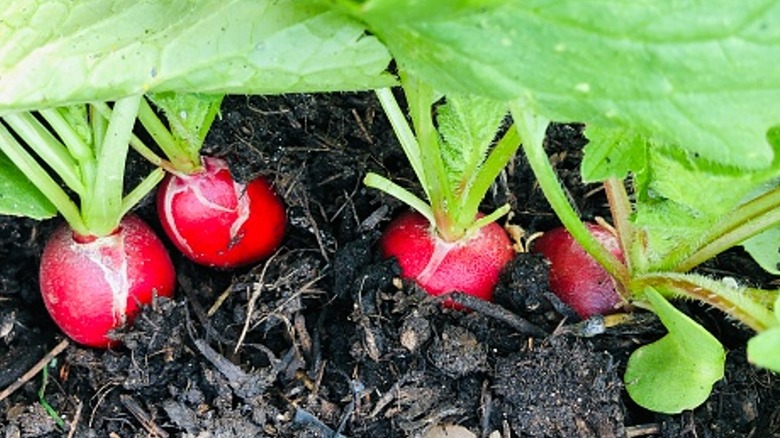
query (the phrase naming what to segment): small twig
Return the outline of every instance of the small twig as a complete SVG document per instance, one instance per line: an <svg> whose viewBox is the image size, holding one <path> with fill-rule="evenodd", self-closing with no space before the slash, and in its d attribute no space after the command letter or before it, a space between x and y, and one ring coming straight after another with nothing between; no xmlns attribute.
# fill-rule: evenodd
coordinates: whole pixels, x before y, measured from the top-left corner
<svg viewBox="0 0 780 438"><path fill-rule="evenodd" d="M374 142L362 119L358 113L356 109L353 108L351 112L364 138L370 145L374 145Z"/></svg>
<svg viewBox="0 0 780 438"><path fill-rule="evenodd" d="M227 287L212 305L207 312L207 317L211 318L214 315L224 302L231 294L233 290L233 284Z"/></svg>
<svg viewBox="0 0 780 438"><path fill-rule="evenodd" d="M627 438L632 438L651 435L655 435L661 432L660 424L654 423L649 424L639 425L624 428Z"/></svg>
<svg viewBox="0 0 780 438"><path fill-rule="evenodd" d="M117 388L121 383L121 381L112 380L99 388L96 394L92 397L90 401L96 400L93 405L93 406L88 423L88 428L92 428L98 411L100 408L103 402L113 389Z"/></svg>
<svg viewBox="0 0 780 438"><path fill-rule="evenodd" d="M519 332L526 335L538 337L545 337L549 334L539 327L502 307L492 303L461 292L454 292L439 296L440 300L450 299L463 306L503 322L507 324Z"/></svg>
<svg viewBox="0 0 780 438"><path fill-rule="evenodd" d="M0 401L2 401L13 393L34 377L53 359L68 347L70 343L66 338L58 344L48 353L15 382L10 385L0 393Z"/></svg>
<svg viewBox="0 0 780 438"><path fill-rule="evenodd" d="M67 438L73 438L76 432L78 424L81 418L81 414L83 407L83 402L79 401L77 405L73 420L69 424L69 430Z"/></svg>
<svg viewBox="0 0 780 438"><path fill-rule="evenodd" d="M255 282L255 286L253 292L247 305L247 309L245 321L241 333L234 349L234 353L238 353L239 350L249 329L252 314L254 310L255 304L261 293L264 288L265 275L266 275L268 268L273 260L275 259L279 252L277 251L265 262L261 271L259 279Z"/></svg>
<svg viewBox="0 0 780 438"><path fill-rule="evenodd" d="M304 316L299 312L297 312L294 317L293 326L297 335L298 340L301 346L303 352L306 359L310 361L312 357L312 340L310 335L306 327L306 321Z"/></svg>
<svg viewBox="0 0 780 438"><path fill-rule="evenodd" d="M345 200L339 208L332 214L328 220L328 223L332 223L335 219L339 217L343 210L350 206L352 211L353 218L356 224L360 222L355 208L353 200L355 196L362 187L362 181L358 180L356 183L354 188L351 193L347 193L345 189L343 192L345 197Z"/></svg>
<svg viewBox="0 0 780 438"><path fill-rule="evenodd" d="M315 220L311 210L311 206L309 198L307 195L303 195L301 199L302 207L304 211L307 223L310 227L309 232L314 235L320 250L320 253L325 261L329 263L330 259L328 253L322 234L318 225L318 221ZM327 218L327 215L323 214L322 217ZM322 209L321 205L318 206Z"/></svg>
<svg viewBox="0 0 780 438"><path fill-rule="evenodd" d="M196 318L205 329L209 337L215 339L221 343L226 344L230 342L210 324L209 317L195 295L194 290L189 279L185 276L182 276L177 279L182 291L186 294L188 304L191 306ZM184 307L188 320L190 320L189 311L187 306Z"/></svg>
<svg viewBox="0 0 780 438"><path fill-rule="evenodd" d="M226 358L217 352L202 339L194 339L194 344L199 351L219 372L223 377L227 379L229 385L233 390L235 394L245 400L252 399L265 390L267 386L267 382L260 376L244 372L239 366L231 362Z"/></svg>
<svg viewBox="0 0 780 438"><path fill-rule="evenodd" d="M167 432L160 428L151 417L140 405L135 399L128 395L122 394L120 397L120 401L125 407L141 424L144 429L152 436L166 438L169 436Z"/></svg>
<svg viewBox="0 0 780 438"><path fill-rule="evenodd" d="M337 433L318 418L309 412L300 408L297 408L293 420L293 424L299 426L307 426L313 428L319 433L318 436L324 436L330 438L347 438L342 435Z"/></svg>
<svg viewBox="0 0 780 438"><path fill-rule="evenodd" d="M401 385L405 383L405 376L401 376L401 380L395 382L391 388L383 394L381 396L377 401L374 408L369 415L369 418L373 419L387 406L396 398L400 392Z"/></svg>
<svg viewBox="0 0 780 438"><path fill-rule="evenodd" d="M319 393L322 386L322 380L323 380L327 364L327 361L321 361L317 369L317 372L315 378L313 387L311 390L311 395L313 399L319 396Z"/></svg>
<svg viewBox="0 0 780 438"><path fill-rule="evenodd" d="M484 380L483 382L480 400L480 420L481 438L487 438L490 433L490 421L492 414L493 400L490 383L488 380Z"/></svg>

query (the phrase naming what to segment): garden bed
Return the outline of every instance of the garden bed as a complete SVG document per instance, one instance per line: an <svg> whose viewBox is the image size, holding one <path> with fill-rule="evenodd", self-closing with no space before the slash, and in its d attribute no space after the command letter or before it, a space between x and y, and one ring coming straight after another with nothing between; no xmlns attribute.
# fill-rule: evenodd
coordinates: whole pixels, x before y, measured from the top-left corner
<svg viewBox="0 0 780 438"><path fill-rule="evenodd" d="M160 300L140 316L133 328L121 334L125 346L114 351L89 350L70 343L45 369L0 402L0 424L5 436L150 436L391 437L424 436L439 425L460 424L478 436L621 437L625 436L712 437L780 436L780 383L776 375L747 365L743 346L750 333L727 320L718 312L683 303L687 311L728 347L726 375L703 406L677 415L659 415L639 408L627 397L621 383L628 355L640 345L659 338L665 332L654 316L640 312L617 322L613 317L602 323L581 324L547 291L545 262L538 257L520 252L505 272L496 293L496 305L484 304L469 313L445 308L412 285L399 281L396 263L379 259L375 244L382 226L402 208L399 202L361 184L366 171L375 171L413 189L415 179L374 96L369 93L228 98L207 140L205 152L225 157L240 180L262 173L270 179L287 205L289 226L283 247L263 264L229 272L197 267L171 249L179 281L175 300ZM64 339L48 318L37 290L37 262L45 238L56 223L3 217L0 224L0 388L11 386ZM513 213L503 223L523 244L531 234L558 225L522 156L517 157L488 194L486 211L508 201ZM553 125L548 132L548 152L582 218L610 215L598 185L582 186L577 171L584 142L578 125ZM701 268L763 287L774 281L738 251L729 251ZM151 200L141 204L138 213L159 229ZM527 322L545 332L535 334Z"/></svg>

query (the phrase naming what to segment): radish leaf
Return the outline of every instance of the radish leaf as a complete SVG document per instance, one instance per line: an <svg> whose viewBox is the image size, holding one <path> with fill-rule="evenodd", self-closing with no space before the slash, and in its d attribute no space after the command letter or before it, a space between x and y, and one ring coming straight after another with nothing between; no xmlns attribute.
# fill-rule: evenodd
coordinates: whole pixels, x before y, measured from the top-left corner
<svg viewBox="0 0 780 438"><path fill-rule="evenodd" d="M654 343L641 347L630 356L624 378L627 390L633 400L643 407L657 412L675 413L694 408L706 400L712 389L712 385L723 377L725 358L724 349L717 339L690 318L673 306L657 292L651 288L646 288L646 296L653 310L659 317L668 330L668 334Z"/></svg>
<svg viewBox="0 0 780 438"><path fill-rule="evenodd" d="M692 152L657 144L651 142L647 152L647 164L644 170L634 173L636 197L634 224L646 231L651 249L649 257L662 261L670 250L683 244L693 245L718 222L752 197L769 182L780 176L780 160L776 160L763 170L750 170L714 163Z"/></svg>
<svg viewBox="0 0 780 438"><path fill-rule="evenodd" d="M468 191L475 173L484 161L501 123L507 112L506 107L500 102L478 96L470 96L453 94L446 97L446 103L439 107L437 120L440 135L442 139L441 146L442 158L452 186L461 193Z"/></svg>
<svg viewBox="0 0 780 438"><path fill-rule="evenodd" d="M749 361L759 366L772 370L776 372L780 372L780 295L779 293L774 305L774 312L778 325L755 336L748 342L747 353Z"/></svg>
<svg viewBox="0 0 780 438"><path fill-rule="evenodd" d="M759 334L748 341L747 352L749 361L754 364L771 370L776 372L780 372L780 327L775 327Z"/></svg>
<svg viewBox="0 0 780 438"><path fill-rule="evenodd" d="M11 161L7 156L0 152L0 214L7 215L30 217L36 219L46 219L55 216L57 211L53 205Z"/></svg>
<svg viewBox="0 0 780 438"><path fill-rule="evenodd" d="M764 168L774 161L775 152L766 141L766 131L780 119L780 34L772 23L780 22L780 5L771 0L688 2L661 0L652 2L579 0L557 1L491 1L487 5L461 1L441 15L421 12L442 2L435 0L415 1L412 12L398 12L411 2L365 1L352 9L387 44L400 66L447 93L467 91L505 100L523 97L545 118L628 127L662 136L662 141L696 153L709 160L741 168Z"/></svg>
<svg viewBox="0 0 780 438"><path fill-rule="evenodd" d="M742 246L761 267L768 272L774 275L780 275L780 227L774 227L763 232L743 242Z"/></svg>
<svg viewBox="0 0 780 438"><path fill-rule="evenodd" d="M165 113L166 119L170 126L170 130L174 137L180 140L181 145L185 147L196 156L199 152L212 123L219 112L220 105L223 99L223 95L209 95L186 93L162 92L164 93L151 93L148 97L153 103Z"/></svg>
<svg viewBox="0 0 780 438"><path fill-rule="evenodd" d="M589 139L589 143L585 146L583 160L581 167L583 182L600 182L612 177L624 179L628 176L629 172L639 172L644 170L647 164L647 158L648 140L645 136L629 128L609 128L598 126L588 126L585 131L585 136Z"/></svg>
<svg viewBox="0 0 780 438"><path fill-rule="evenodd" d="M391 85L394 81L385 71L390 59L386 50L374 37L366 35L363 28L345 16L297 0L182 0L129 2L118 0L90 0L75 2L51 2L39 0L0 0L0 77L6 86L0 88L0 112L56 106L95 100L110 101L132 94L175 90L184 92L261 94L268 93L362 89Z"/></svg>

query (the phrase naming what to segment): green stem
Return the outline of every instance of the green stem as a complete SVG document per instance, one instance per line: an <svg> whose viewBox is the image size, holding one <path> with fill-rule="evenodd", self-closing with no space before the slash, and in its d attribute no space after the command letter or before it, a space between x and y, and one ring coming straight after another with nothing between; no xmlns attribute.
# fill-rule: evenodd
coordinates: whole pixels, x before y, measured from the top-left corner
<svg viewBox="0 0 780 438"><path fill-rule="evenodd" d="M387 88L383 88L375 91L379 101L407 158L420 184L429 200L430 196L428 192L427 176L426 176L420 156L420 147L415 136L393 94L391 89Z"/></svg>
<svg viewBox="0 0 780 438"><path fill-rule="evenodd" d="M48 379L48 364L42 368L42 383L40 388L38 392L39 402L44 409L61 430L65 430L66 426L64 421L57 411L48 403L45 396Z"/></svg>
<svg viewBox="0 0 780 438"><path fill-rule="evenodd" d="M158 116L146 99L142 99L138 114L138 119L155 142L160 147L171 163L177 170L183 173L191 173L200 168L201 163L190 156L187 148L181 145Z"/></svg>
<svg viewBox="0 0 780 438"><path fill-rule="evenodd" d="M712 227L708 231L702 239L696 241L696 246L688 242L676 248L664 259L665 263L659 267L659 270L683 272L688 271L728 249L739 244L747 239L764 231L780 223L780 188L776 188L740 206L732 212L726 215Z"/></svg>
<svg viewBox="0 0 780 438"><path fill-rule="evenodd" d="M108 235L116 229L122 217L123 205L122 198L124 169L133 128L137 115L142 96L136 95L121 99L115 102L114 107L103 137L96 139L96 156L97 166L94 180L89 182L88 196L82 199L82 215L89 229L91 234L98 236ZM98 124L98 130L102 129Z"/></svg>
<svg viewBox="0 0 780 438"><path fill-rule="evenodd" d="M516 128L513 124L498 142L490 153L479 171L474 177L469 190L464 199L462 210L464 223L469 223L465 220L473 221L478 211L480 205L490 187L498 176L506 167L509 162L515 155L521 144L521 138Z"/></svg>
<svg viewBox="0 0 780 438"><path fill-rule="evenodd" d="M81 114L82 119L77 121L72 115L65 115L62 113L67 113L67 109L59 108L42 109L39 112L69 150L71 156L80 163L94 160L93 150L90 146L91 140L83 138L82 135L89 136L89 127L86 119L85 114ZM85 131L81 136L74 125L82 125Z"/></svg>
<svg viewBox="0 0 780 438"><path fill-rule="evenodd" d="M390 89L379 89L376 93L413 170L428 199L433 219L433 223L438 233L445 241L457 241L465 232L465 228L458 226L448 208L455 208L455 203L447 179L439 148L438 135L431 116L431 107L435 93L432 88L408 76L402 75L402 81L414 127L413 132ZM427 216L421 209L420 203L416 202L415 209ZM404 195L406 203L411 205L408 196ZM391 187L384 183L385 187Z"/></svg>
<svg viewBox="0 0 780 438"><path fill-rule="evenodd" d="M604 183L605 192L607 197L614 225L622 252L624 255L627 270L632 273L632 251L634 240L634 231L630 220L632 212L632 207L623 181L614 177L610 177Z"/></svg>
<svg viewBox="0 0 780 438"><path fill-rule="evenodd" d="M151 192L164 177L166 173L162 168L156 168L137 186L128 194L123 198L120 216L123 217L149 193Z"/></svg>
<svg viewBox="0 0 780 438"><path fill-rule="evenodd" d="M158 155L145 144L140 138L135 135L132 135L130 141L130 146L144 158L156 166L166 168L166 170L175 171L170 164L166 162L163 158Z"/></svg>
<svg viewBox="0 0 780 438"><path fill-rule="evenodd" d="M439 134L433 121L432 108L436 98L436 94L433 88L411 75L401 74L402 87L405 92L419 147L420 160L426 177L427 194L436 220L435 227L440 236L447 241L455 241L461 238L465 232L465 228L456 222L458 205L453 193L441 154L439 138Z"/></svg>
<svg viewBox="0 0 780 438"><path fill-rule="evenodd" d="M0 149L44 195L59 211L74 231L80 234L87 234L87 228L81 217L78 207L59 185L25 149L4 126L0 123Z"/></svg>
<svg viewBox="0 0 780 438"><path fill-rule="evenodd" d="M27 143L32 150L57 174L70 189L79 194L84 193L84 187L79 172L78 166L66 147L58 140L29 112L7 114L4 119L16 134Z"/></svg>
<svg viewBox="0 0 780 438"><path fill-rule="evenodd" d="M745 289L728 286L722 282L698 275L665 272L667 273L654 273L642 275L635 278L631 286L633 290L642 290L648 286L654 288L668 298L675 299L682 298L693 299L719 309L742 322L757 332L778 326L778 321L773 312L764 305L752 299L755 293L746 293Z"/></svg>
<svg viewBox="0 0 780 438"><path fill-rule="evenodd" d="M170 172L179 172L180 170L172 166L172 164L161 157L145 144L137 135L133 134L130 140L130 146L144 158L156 166L161 167ZM95 104L96 110L104 117L111 118L112 110L103 102Z"/></svg>
<svg viewBox="0 0 780 438"><path fill-rule="evenodd" d="M364 184L369 187L380 190L390 195L403 202L413 209L417 211L425 217L430 222L432 226L435 226L435 220L433 212L430 206L412 193L388 179L374 173L369 172L364 179Z"/></svg>
<svg viewBox="0 0 780 438"><path fill-rule="evenodd" d="M521 102L512 102L511 107L512 115L523 142L523 147L530 165L545 196L558 217L566 229L570 232L572 236L622 287L618 288L625 294L630 280L630 276L626 266L622 263L596 240L581 221L569 202L551 165L544 149L544 141L549 121L527 109Z"/></svg>
<svg viewBox="0 0 780 438"><path fill-rule="evenodd" d="M505 204L492 212L472 222L472 224L466 230L465 234L468 235L474 232L480 228L491 223L497 221L501 217L507 214L511 209L510 205Z"/></svg>

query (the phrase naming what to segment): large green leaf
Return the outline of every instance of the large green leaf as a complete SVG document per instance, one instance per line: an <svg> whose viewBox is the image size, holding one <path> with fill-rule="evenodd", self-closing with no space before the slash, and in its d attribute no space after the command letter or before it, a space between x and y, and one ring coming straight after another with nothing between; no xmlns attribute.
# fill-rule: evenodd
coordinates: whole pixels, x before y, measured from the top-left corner
<svg viewBox="0 0 780 438"><path fill-rule="evenodd" d="M612 177L623 179L627 178L630 172L643 172L647 165L647 153L649 142L647 138L634 130L626 128L608 128L600 126L588 126L585 131L585 135L590 142L585 146L581 170L582 177L584 182L600 182Z"/></svg>
<svg viewBox="0 0 780 438"><path fill-rule="evenodd" d="M46 219L56 215L56 209L47 199L1 151L0 153L0 214L4 215L23 216L39 219Z"/></svg>
<svg viewBox="0 0 780 438"><path fill-rule="evenodd" d="M634 223L646 232L651 251L648 255L655 260L662 260L669 250L685 242L696 243L716 223L732 212L741 204L767 190L767 184L780 176L780 160L775 160L762 170L751 170L714 163L695 153L650 142L647 151L646 167L635 172L635 210Z"/></svg>
<svg viewBox="0 0 780 438"><path fill-rule="evenodd" d="M724 373L725 351L717 339L690 318L673 306L654 290L648 288L646 296L654 311L659 317L668 330L668 334L654 343L641 347L630 356L624 378L627 390L632 399L645 408L658 412L669 413L678 413L687 409L692 409L704 402L708 397L714 383L722 378Z"/></svg>
<svg viewBox="0 0 780 438"><path fill-rule="evenodd" d="M664 142L681 146L708 159L743 168L762 168L773 161L774 152L766 140L766 131L780 119L780 3L773 0L644 1L626 0L603 1L597 0L460 1L440 14L431 12L439 0L382 0L350 5L353 13L367 22L370 29L386 43L401 66L444 91L469 91L500 99L526 98L540 114L554 120L572 120L607 125L628 126L661 136ZM412 12L398 13L409 6Z"/></svg>
<svg viewBox="0 0 780 438"><path fill-rule="evenodd" d="M390 58L385 48L373 37L366 35L362 27L344 16L294 0L143 0L139 1L107 0L62 1L42 0L0 0L0 113L96 100L108 100L148 91L168 91L222 93L270 93L365 89L391 84L393 79L384 73Z"/></svg>

